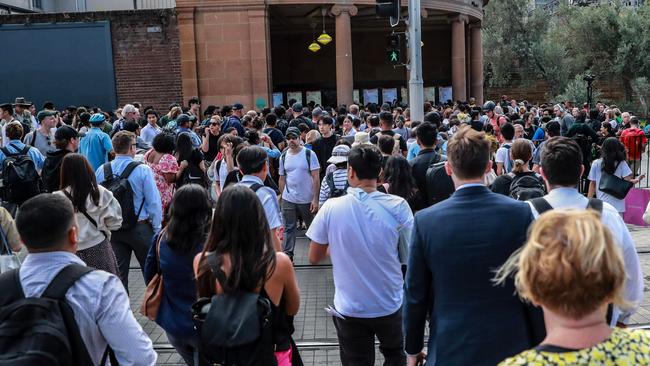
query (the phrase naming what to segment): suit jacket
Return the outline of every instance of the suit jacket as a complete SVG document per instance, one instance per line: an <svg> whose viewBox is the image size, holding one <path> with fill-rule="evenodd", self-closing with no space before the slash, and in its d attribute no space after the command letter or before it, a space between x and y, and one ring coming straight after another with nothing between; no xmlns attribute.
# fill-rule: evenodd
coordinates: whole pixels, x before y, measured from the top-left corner
<svg viewBox="0 0 650 366"><path fill-rule="evenodd" d="M513 252L524 244L528 227L533 218L529 205L492 192L483 186L470 186L457 191L448 199L418 213L415 217L405 288L404 324L407 354L416 354L422 350L425 319L430 312L428 359L431 365L495 365L504 359L539 344L545 335L541 310L521 302L515 293L514 282L511 278L504 286L493 286L494 270L501 266Z"/></svg>

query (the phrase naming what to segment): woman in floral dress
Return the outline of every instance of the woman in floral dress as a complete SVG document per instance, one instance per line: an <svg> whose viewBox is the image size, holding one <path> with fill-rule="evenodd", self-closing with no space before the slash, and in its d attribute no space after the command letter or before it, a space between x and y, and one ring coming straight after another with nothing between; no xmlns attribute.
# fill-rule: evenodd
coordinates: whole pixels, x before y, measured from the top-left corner
<svg viewBox="0 0 650 366"><path fill-rule="evenodd" d="M161 133L156 136L152 142L153 149L149 150L144 156L143 160L153 171L156 184L161 196L162 206L164 212L171 201L174 193L176 176L179 170L179 166L175 157L172 155L175 147L174 142L174 138L171 134Z"/></svg>

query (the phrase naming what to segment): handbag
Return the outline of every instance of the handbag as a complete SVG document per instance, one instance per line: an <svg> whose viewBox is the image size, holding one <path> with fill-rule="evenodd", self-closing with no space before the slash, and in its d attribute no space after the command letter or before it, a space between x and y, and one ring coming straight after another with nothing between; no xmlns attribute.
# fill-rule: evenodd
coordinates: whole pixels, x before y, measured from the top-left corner
<svg viewBox="0 0 650 366"><path fill-rule="evenodd" d="M156 245L156 254L158 267L157 272L153 277L147 286L140 308L140 313L155 322L163 295L163 279L160 267L160 245L164 232L160 232Z"/></svg>
<svg viewBox="0 0 650 366"><path fill-rule="evenodd" d="M634 184L626 180L614 175L606 172L603 168L601 177L599 183L599 190L621 200L625 198L630 190L634 185ZM614 172L616 171L621 162L616 165Z"/></svg>
<svg viewBox="0 0 650 366"><path fill-rule="evenodd" d="M16 254L12 251L9 245L8 240L2 227L0 227L0 239L2 243L1 253L0 258L0 273L3 273L13 269L19 268L21 264L20 260Z"/></svg>

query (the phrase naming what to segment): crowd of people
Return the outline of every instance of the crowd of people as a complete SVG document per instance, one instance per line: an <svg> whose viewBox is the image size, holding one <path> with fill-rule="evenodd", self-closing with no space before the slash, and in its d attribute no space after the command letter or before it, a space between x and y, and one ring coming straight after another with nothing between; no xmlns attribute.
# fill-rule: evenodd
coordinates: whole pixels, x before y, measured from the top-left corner
<svg viewBox="0 0 650 366"><path fill-rule="evenodd" d="M34 362L52 357L78 365L93 364L152 365L157 360L151 342L131 312L128 293L131 256L135 255L147 287L140 311L166 331L167 339L188 365L302 365L300 351L293 339L293 318L301 307L300 291L293 266L299 230L307 230L309 263L316 264L331 259L335 290L333 304L326 309L336 328L342 365L375 365L375 336L386 365L526 365L611 364L650 365L650 337L643 331L624 329L643 299L643 275L634 242L623 219L627 191L645 178L647 139L639 118L610 106L535 105L505 98L479 106L473 101L424 106L424 121L411 121L409 108L392 103L327 107L290 100L289 105L246 111L241 103L202 108L199 98L191 98L185 106L174 102L164 114L136 102L108 112L93 106L57 108L47 101L40 111L22 97L0 106L0 129L0 231L4 257L28 251L19 269L1 269L0 286L9 290L0 299L0 349L4 355ZM37 314L65 334L65 353L53 350L54 332L36 331L32 338L14 331L30 326ZM53 301L62 306L52 313L40 311ZM425 325L429 326L425 352Z"/></svg>

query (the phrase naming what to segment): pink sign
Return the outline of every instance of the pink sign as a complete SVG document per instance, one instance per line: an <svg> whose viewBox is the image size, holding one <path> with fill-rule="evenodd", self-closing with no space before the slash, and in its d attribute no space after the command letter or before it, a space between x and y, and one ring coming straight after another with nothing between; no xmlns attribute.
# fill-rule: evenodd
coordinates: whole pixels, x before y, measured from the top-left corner
<svg viewBox="0 0 650 366"><path fill-rule="evenodd" d="M624 216L624 221L628 224L643 226L649 226L643 220L643 215L650 200L650 190L648 189L632 188L629 192L625 199L626 210Z"/></svg>

